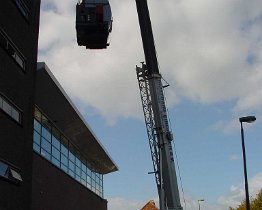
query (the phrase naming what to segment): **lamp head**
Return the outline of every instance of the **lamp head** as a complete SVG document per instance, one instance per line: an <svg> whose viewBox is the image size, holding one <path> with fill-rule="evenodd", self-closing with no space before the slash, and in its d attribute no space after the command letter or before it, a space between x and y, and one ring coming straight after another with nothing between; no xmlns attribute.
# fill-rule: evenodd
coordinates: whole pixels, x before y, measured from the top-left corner
<svg viewBox="0 0 262 210"><path fill-rule="evenodd" d="M254 116L247 116L239 118L239 120L242 124L242 122L251 123L255 121L256 119L256 117Z"/></svg>

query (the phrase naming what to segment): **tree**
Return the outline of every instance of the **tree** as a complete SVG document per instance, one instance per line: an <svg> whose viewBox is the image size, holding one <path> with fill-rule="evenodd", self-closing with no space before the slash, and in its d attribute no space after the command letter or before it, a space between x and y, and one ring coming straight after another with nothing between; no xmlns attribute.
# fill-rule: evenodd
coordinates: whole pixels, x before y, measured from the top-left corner
<svg viewBox="0 0 262 210"><path fill-rule="evenodd" d="M250 205L250 209L253 210L262 210L262 188L257 195L256 198L252 199L251 198ZM237 208L229 207L229 210L246 210L246 201L244 200Z"/></svg>
<svg viewBox="0 0 262 210"><path fill-rule="evenodd" d="M257 196L257 198L252 201L252 205L254 205L250 207L254 209L251 210L261 210L262 208L262 191L261 189Z"/></svg>

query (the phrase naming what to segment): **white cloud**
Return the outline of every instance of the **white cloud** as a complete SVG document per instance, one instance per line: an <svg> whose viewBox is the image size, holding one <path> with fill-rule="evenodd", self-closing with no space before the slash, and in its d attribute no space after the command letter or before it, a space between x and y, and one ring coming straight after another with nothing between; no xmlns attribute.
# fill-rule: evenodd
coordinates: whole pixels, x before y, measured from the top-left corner
<svg viewBox="0 0 262 210"><path fill-rule="evenodd" d="M235 119L230 120L224 121L226 120L220 120L213 125L212 127L216 130L222 130L225 134L229 134L233 132L235 132L236 129L239 129L239 125L240 126L237 118Z"/></svg>
<svg viewBox="0 0 262 210"><path fill-rule="evenodd" d="M237 186L232 185L228 194L220 197L218 200L218 204L229 206L236 207L241 204L241 202L245 199L245 195L244 184L243 183L236 185ZM258 173L258 174L250 179L249 180L249 192L251 199L256 197L257 193L262 189L262 173Z"/></svg>
<svg viewBox="0 0 262 210"><path fill-rule="evenodd" d="M135 70L135 64L143 60L142 51L142 46L137 46L140 40L139 30L137 21L132 19L136 19L135 12L134 2L128 1L124 3L119 3L115 9L113 33L111 37L111 46L106 50L87 50L83 47L78 47L76 41L75 22L75 18L73 14L63 14L55 12L52 10L42 10L39 49L40 47L39 60L45 61L70 96L79 99L82 103L95 108L99 114L105 117L109 123L114 123L118 117L136 117L141 118L141 112L139 94ZM61 3L53 2L58 9ZM70 1L65 1L62 3L68 5ZM129 6L128 10L123 6ZM133 18L129 20L133 15Z"/></svg>
<svg viewBox="0 0 262 210"><path fill-rule="evenodd" d="M235 116L231 119L227 120L220 120L215 123L210 127L215 130L221 131L225 134L231 134L236 132L236 130L240 130L240 126L239 119L240 116L254 115L254 110L259 109L259 107L257 107L253 109L250 108L252 107L247 108L248 112L246 111L237 111L235 112L237 116ZM258 114L255 114L257 119L256 123L260 123L262 122L261 118L262 116L259 111L260 110L257 110ZM254 124L245 124L245 127L250 127L254 126ZM249 112L251 109L252 111L253 112ZM246 114L249 113L251 114Z"/></svg>
<svg viewBox="0 0 262 210"><path fill-rule="evenodd" d="M233 161L238 160L241 158L237 155L235 154L232 155L228 158Z"/></svg>
<svg viewBox="0 0 262 210"><path fill-rule="evenodd" d="M180 0L175 1L150 1L149 4L160 66L163 75L171 85L167 91L172 97L168 98L170 107L185 97L200 103L212 103L235 100L236 102L233 112L239 112L247 110L254 110L261 112L262 99L261 95L262 83L262 31L261 24L262 8L257 6L260 0L240 1L221 0L215 4L208 0ZM99 114L106 118L112 124L120 117L129 117L142 118L139 94L135 70L135 65L144 59L135 2L131 0L111 2L114 19L110 45L107 50L87 50L83 47L78 47L76 43L75 20L75 2L68 0L61 1L57 0L53 1L49 0L42 3L39 48L39 60L45 61L62 85L71 96L76 98L86 106L94 107Z"/></svg>
<svg viewBox="0 0 262 210"><path fill-rule="evenodd" d="M182 204L184 210L194 210L199 208L199 204L201 205L201 209L210 210L225 210L228 208L224 205L219 204L215 203L215 204L209 202L209 201L204 198L200 197L196 197L188 193L185 194L186 206L182 201L181 205ZM205 200L200 202L200 203L197 201L201 199L203 199Z"/></svg>
<svg viewBox="0 0 262 210"><path fill-rule="evenodd" d="M228 207L236 207L241 204L241 203L245 198L244 184L243 183L239 184L230 186L228 193L226 195L222 195L218 198L216 202L212 203L205 198L203 202L200 203L202 209L209 210L225 210L230 208ZM157 195L156 198L149 199L148 201L133 200L125 198L119 197L112 197L108 199L108 210L117 210L121 209L130 210L135 210L140 209L150 200L154 200L157 205L158 203ZM256 197L257 193L262 189L262 172L249 179L249 191L251 199ZM201 197L196 197L189 193L185 193L185 197L186 205L184 204L182 194L180 194L181 202L182 207L183 205L184 210L193 210L198 209L198 200L203 198Z"/></svg>

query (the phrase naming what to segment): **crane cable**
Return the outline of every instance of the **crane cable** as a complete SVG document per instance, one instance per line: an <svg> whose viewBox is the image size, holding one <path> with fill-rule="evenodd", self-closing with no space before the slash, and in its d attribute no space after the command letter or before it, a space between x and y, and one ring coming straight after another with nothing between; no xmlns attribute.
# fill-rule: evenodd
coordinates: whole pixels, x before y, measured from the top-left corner
<svg viewBox="0 0 262 210"><path fill-rule="evenodd" d="M182 191L182 195L184 204L184 210L186 210L186 202L184 190L183 185L181 174L179 162L178 157L176 150L176 148L174 140L173 139L173 144L175 156L176 162L177 167L178 171L179 178L181 190ZM164 99L166 106L167 117L169 122L170 128L169 128L171 132L172 133L173 133L172 129L172 125L169 115L169 111L167 105L167 100L166 100L164 88L163 89L164 95ZM169 86L169 83L161 76L161 77Z"/></svg>

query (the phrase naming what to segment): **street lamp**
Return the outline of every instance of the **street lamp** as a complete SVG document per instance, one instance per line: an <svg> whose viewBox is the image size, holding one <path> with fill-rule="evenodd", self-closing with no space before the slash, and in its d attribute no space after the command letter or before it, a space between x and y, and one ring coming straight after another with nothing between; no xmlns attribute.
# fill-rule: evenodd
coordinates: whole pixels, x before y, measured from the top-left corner
<svg viewBox="0 0 262 210"><path fill-rule="evenodd" d="M255 122L256 118L255 116L245 116L247 117L243 117L239 118L239 119L241 126L241 134L242 146L243 158L244 170L245 186L246 202L246 210L250 210L250 203L249 198L248 183L247 175L246 158L245 146L244 139L244 132L242 123L244 122L249 123Z"/></svg>
<svg viewBox="0 0 262 210"><path fill-rule="evenodd" d="M203 202L204 200L205 199L200 199L198 200L199 210L200 210L200 202Z"/></svg>

